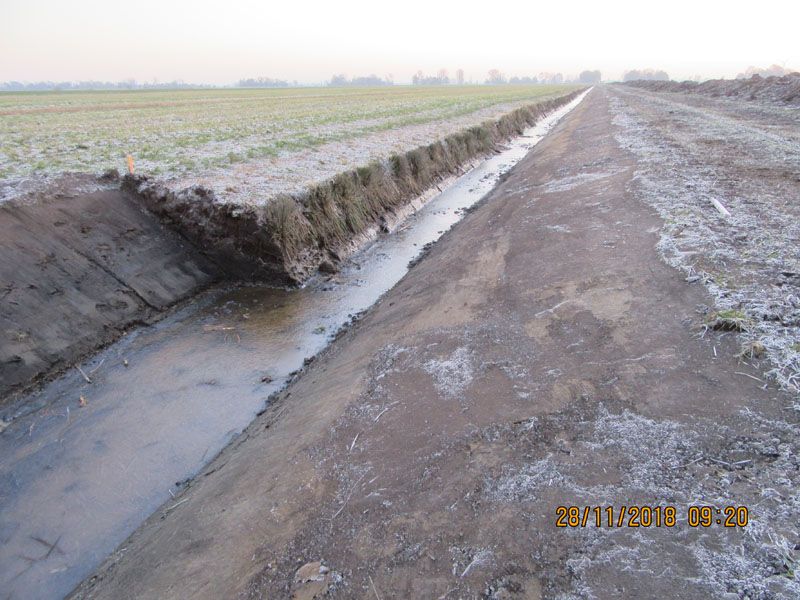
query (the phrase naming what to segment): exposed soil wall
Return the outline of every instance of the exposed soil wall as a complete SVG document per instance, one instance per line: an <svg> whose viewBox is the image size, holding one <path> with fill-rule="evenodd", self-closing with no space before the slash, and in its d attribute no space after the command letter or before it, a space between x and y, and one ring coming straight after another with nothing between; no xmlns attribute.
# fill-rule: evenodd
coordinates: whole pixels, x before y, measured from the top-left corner
<svg viewBox="0 0 800 600"><path fill-rule="evenodd" d="M290 285L301 283L319 268L331 268L354 249L354 241L443 178L458 173L465 162L492 151L502 142L521 133L545 114L567 103L579 94L581 89L562 97L518 109L500 119L453 134L438 142L341 174L301 195L284 195L259 206L226 203L217 198L212 190L198 186L176 191L147 176L128 176L123 180L125 189L137 194L147 208L222 264L228 277Z"/></svg>
<svg viewBox="0 0 800 600"><path fill-rule="evenodd" d="M36 194L0 204L0 398L23 386L40 374L71 365L83 355L117 338L125 329L138 322L145 321L219 277L219 270L174 232L164 227L141 207L137 199L114 186L87 193L81 191L89 176L65 177L45 195Z"/></svg>
<svg viewBox="0 0 800 600"><path fill-rule="evenodd" d="M775 76L765 77L754 75L748 79L741 79L731 80L723 79L711 80L700 83L691 81L678 82L674 81L636 81L628 83L629 85L655 91L684 92L698 93L714 97L728 97L794 106L800 106L800 73L793 73L780 77Z"/></svg>

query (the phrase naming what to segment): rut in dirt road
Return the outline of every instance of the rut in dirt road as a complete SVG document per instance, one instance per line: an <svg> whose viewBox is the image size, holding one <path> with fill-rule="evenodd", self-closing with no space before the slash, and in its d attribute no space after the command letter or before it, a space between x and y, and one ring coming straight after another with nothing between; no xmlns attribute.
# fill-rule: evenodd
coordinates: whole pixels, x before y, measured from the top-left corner
<svg viewBox="0 0 800 600"><path fill-rule="evenodd" d="M798 597L796 571L800 430L792 397L763 381L764 364L739 361L740 342L733 334L701 333L714 301L702 286L687 283L686 274L665 264L656 248L664 222L648 203L639 174L660 168L661 153L648 158L619 144L645 140L668 106L634 119L636 102L615 89L596 88L508 176L480 206L444 237L367 315L320 356L233 445L224 451L176 501L182 505L151 517L74 595L83 598L311 597L319 591L341 598L505 598L614 597L653 598ZM674 527L556 527L557 506L675 507ZM748 526L689 526L688 506L749 507ZM752 185L767 185L753 172Z"/></svg>

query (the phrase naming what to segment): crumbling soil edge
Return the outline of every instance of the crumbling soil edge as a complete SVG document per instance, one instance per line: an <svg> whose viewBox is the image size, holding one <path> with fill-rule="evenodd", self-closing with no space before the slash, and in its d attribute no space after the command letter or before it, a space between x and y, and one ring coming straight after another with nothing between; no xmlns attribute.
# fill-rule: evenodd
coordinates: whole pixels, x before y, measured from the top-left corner
<svg viewBox="0 0 800 600"><path fill-rule="evenodd" d="M207 187L195 186L176 191L147 175L127 175L121 186L136 195L146 208L200 249L218 265L223 265L228 278L287 286L301 285L320 268L330 269L354 252L377 230L412 201L427 193L445 178L462 173L463 164L497 150L502 143L522 133L547 114L571 101L586 89L579 89L558 98L522 107L498 119L454 133L439 141L340 174L300 194L278 196L263 205L228 204Z"/></svg>

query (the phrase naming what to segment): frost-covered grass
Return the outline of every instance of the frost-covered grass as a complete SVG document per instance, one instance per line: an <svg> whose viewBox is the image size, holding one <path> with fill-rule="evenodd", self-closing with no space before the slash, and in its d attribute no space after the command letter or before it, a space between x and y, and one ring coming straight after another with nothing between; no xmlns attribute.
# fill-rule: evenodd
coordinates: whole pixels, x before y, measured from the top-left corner
<svg viewBox="0 0 800 600"><path fill-rule="evenodd" d="M794 110L755 106L751 103L692 98L675 101L678 95L657 95L620 87L610 101L620 143L639 158L635 191L658 211L665 222L659 248L667 263L685 272L689 281L702 281L716 301L716 312L709 317L710 327L743 332L743 358L766 354L776 367L767 373L786 389L797 394L800 389L800 354L797 342L800 331L800 294L798 288L800 269L800 222L796 199L800 189L796 173L800 167L800 122ZM711 199L721 201L731 214L721 216Z"/></svg>
<svg viewBox="0 0 800 600"><path fill-rule="evenodd" d="M125 155L134 156L137 170L164 177L176 177L348 140L383 131L462 117L496 106L516 106L563 94L575 86L459 86L427 87L394 86L389 88L228 89L212 90L0 93L0 181L40 175L50 175L66 171L100 171L110 168L125 169Z"/></svg>

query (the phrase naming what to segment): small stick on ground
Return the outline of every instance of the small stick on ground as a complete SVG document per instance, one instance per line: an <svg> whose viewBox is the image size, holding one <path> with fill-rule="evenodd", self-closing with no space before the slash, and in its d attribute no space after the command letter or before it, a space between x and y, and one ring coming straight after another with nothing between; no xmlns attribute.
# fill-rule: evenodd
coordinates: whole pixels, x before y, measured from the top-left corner
<svg viewBox="0 0 800 600"><path fill-rule="evenodd" d="M339 510L330 518L332 522L344 509L347 503L354 492L357 486L370 470L369 467L359 478L352 487L345 500Z"/></svg>
<svg viewBox="0 0 800 600"><path fill-rule="evenodd" d="M368 575L373 591L377 599L377 600L381 600L381 598L377 591L377 590L373 581L371 577L371 575Z"/></svg>
<svg viewBox="0 0 800 600"><path fill-rule="evenodd" d="M674 469L683 468L699 462L705 458L702 454L699 457L687 463L671 467L671 469Z"/></svg>
<svg viewBox="0 0 800 600"><path fill-rule="evenodd" d="M375 417L374 422L377 423L380 417L400 401L396 401L391 404L385 408Z"/></svg>
<svg viewBox="0 0 800 600"><path fill-rule="evenodd" d="M748 377L757 381L762 382L764 381L759 378L754 376L743 372L735 372L735 374L737 374Z"/></svg>
<svg viewBox="0 0 800 600"><path fill-rule="evenodd" d="M728 218L731 214L725 206L720 202L714 198L710 198L712 203L720 214Z"/></svg>
<svg viewBox="0 0 800 600"><path fill-rule="evenodd" d="M720 464L724 465L729 468L734 468L732 467L743 465L752 462L751 459L734 462L733 463L719 459L708 457L708 460Z"/></svg>
<svg viewBox="0 0 800 600"><path fill-rule="evenodd" d="M83 371L79 365L76 365L76 368L80 373L83 377L87 383L91 384L93 382L92 381L87 374Z"/></svg>
<svg viewBox="0 0 800 600"><path fill-rule="evenodd" d="M166 516L173 510L179 506L186 502L188 502L189 498L185 498L165 510L162 514L162 518Z"/></svg>

